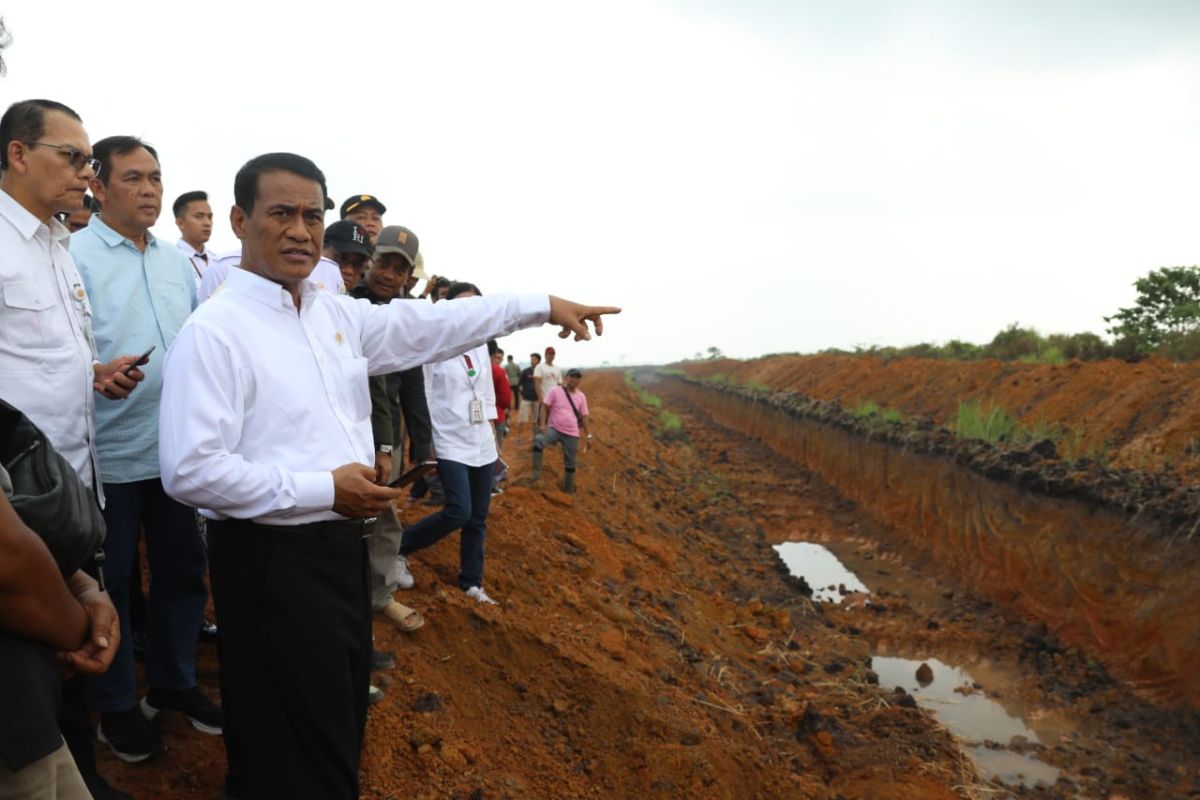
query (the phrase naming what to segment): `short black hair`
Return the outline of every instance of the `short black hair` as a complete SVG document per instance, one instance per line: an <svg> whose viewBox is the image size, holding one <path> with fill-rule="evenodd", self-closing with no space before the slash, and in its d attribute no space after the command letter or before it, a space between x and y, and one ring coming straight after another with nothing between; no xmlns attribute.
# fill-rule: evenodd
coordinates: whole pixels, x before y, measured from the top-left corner
<svg viewBox="0 0 1200 800"><path fill-rule="evenodd" d="M147 150L154 158L157 163L159 158L155 148L137 137L126 135L118 135L104 138L93 145L93 155L100 163L99 178L106 187L112 174L112 160L114 156L124 155L140 148Z"/></svg>
<svg viewBox="0 0 1200 800"><path fill-rule="evenodd" d="M247 214L251 213L258 195L259 179L262 174L279 171L287 172L317 182L321 187L323 199L328 197L325 174L309 159L293 153L280 152L265 154L252 158L240 168L235 178L234 188L235 204Z"/></svg>
<svg viewBox="0 0 1200 800"><path fill-rule="evenodd" d="M62 103L43 99L32 99L13 103L8 107L0 121L0 171L9 168L7 150L12 141L31 142L38 140L45 132L45 113L50 110L63 113L78 121L82 121L76 112Z"/></svg>
<svg viewBox="0 0 1200 800"><path fill-rule="evenodd" d="M183 193L174 201L172 208L176 219L180 219L185 212L189 203L199 201L208 201L208 194L204 191L197 190Z"/></svg>
<svg viewBox="0 0 1200 800"><path fill-rule="evenodd" d="M92 213L98 213L100 210L100 205L93 196L89 194L84 194L82 207Z"/></svg>
<svg viewBox="0 0 1200 800"><path fill-rule="evenodd" d="M478 296L482 296L482 292L474 284L467 282L456 282L449 285L446 297L447 300L451 300L467 292L473 292Z"/></svg>
<svg viewBox="0 0 1200 800"><path fill-rule="evenodd" d="M542 360L542 356L538 353L537 354L536 352L531 354L531 361L535 360L539 362Z"/></svg>
<svg viewBox="0 0 1200 800"><path fill-rule="evenodd" d="M504 351L497 344L496 340L492 339L487 341L486 345L488 350L489 356L495 355L497 353L503 354Z"/></svg>

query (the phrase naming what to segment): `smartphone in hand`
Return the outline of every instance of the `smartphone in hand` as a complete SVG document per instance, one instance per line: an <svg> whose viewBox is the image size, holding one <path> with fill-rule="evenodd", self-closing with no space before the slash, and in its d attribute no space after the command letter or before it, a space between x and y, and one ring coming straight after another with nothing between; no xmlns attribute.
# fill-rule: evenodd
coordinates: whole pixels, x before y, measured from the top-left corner
<svg viewBox="0 0 1200 800"><path fill-rule="evenodd" d="M129 373L138 367L147 363L152 352L156 349L156 345L154 345L140 356L137 360L122 371L123 375L129 375Z"/></svg>
<svg viewBox="0 0 1200 800"><path fill-rule="evenodd" d="M400 488L408 485L412 483L419 477L432 471L436 468L436 462L424 462L416 465L402 474L395 480L386 485L390 488Z"/></svg>

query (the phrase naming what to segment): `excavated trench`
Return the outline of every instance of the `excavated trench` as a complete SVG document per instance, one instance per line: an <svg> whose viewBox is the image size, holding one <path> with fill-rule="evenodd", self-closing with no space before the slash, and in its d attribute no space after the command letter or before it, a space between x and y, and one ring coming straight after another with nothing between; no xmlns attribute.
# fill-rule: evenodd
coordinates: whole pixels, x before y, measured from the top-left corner
<svg viewBox="0 0 1200 800"><path fill-rule="evenodd" d="M1057 496L984 475L945 456L930 455L885 439L809 418L791 408L729 389L720 390L669 377L672 393L679 394L729 428L760 441L779 454L817 474L872 517L936 560L967 586L1043 624L1064 641L1103 661L1109 670L1142 696L1164 706L1200 708L1200 580L1200 542L1153 517L1069 496Z"/></svg>

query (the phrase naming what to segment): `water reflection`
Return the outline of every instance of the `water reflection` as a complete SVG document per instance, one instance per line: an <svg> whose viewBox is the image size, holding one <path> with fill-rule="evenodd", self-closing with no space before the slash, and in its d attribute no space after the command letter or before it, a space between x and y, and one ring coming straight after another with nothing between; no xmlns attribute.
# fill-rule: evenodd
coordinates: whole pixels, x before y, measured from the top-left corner
<svg viewBox="0 0 1200 800"><path fill-rule="evenodd" d="M1038 734L1019 716L1012 715L1000 704L973 688L976 682L970 673L932 658L923 661L875 655L871 668L879 675L881 687L901 687L910 692L921 706L929 709L950 732L964 740L964 749L969 753L984 776L1014 785L1054 784L1061 771L1029 755L1010 749L997 749L984 746L985 740L1006 747L1018 736L1017 742L1039 743Z"/></svg>
<svg viewBox="0 0 1200 800"><path fill-rule="evenodd" d="M803 578L813 590L813 599L825 602L840 603L848 593L857 592L866 594L870 591L853 572L847 569L834 554L822 545L806 542L787 542L773 546L792 575Z"/></svg>

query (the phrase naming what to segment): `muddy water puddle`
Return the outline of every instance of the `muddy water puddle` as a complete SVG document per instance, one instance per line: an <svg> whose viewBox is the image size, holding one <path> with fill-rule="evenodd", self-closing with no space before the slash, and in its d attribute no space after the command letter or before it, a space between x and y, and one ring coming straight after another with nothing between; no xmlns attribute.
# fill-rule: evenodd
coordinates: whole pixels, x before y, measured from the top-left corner
<svg viewBox="0 0 1200 800"><path fill-rule="evenodd" d="M787 542L773 546L793 577L803 578L813 591L813 599L824 602L840 603L849 595L857 593L869 594L869 590L856 574L845 567L835 554L823 545L810 542Z"/></svg>
<svg viewBox="0 0 1200 800"><path fill-rule="evenodd" d="M1014 786L1054 785L1062 770L1038 759L1033 753L1062 736L1070 726L1016 700L999 701L995 698L1012 693L1022 680L1019 674L1005 666L967 654L971 672L963 664L963 654L942 653L911 658L889 653L888 644L872 640L871 668L884 688L899 687L912 696L918 705L930 711L947 730L960 740L962 748L985 778ZM871 588L828 547L816 542L794 541L772 545L791 575L804 580L813 591L813 600L831 604L870 605ZM921 595L926 598L933 596L927 585L914 577L900 563L882 561L864 542L834 544L859 571L874 573L872 580L883 597Z"/></svg>
<svg viewBox="0 0 1200 800"><path fill-rule="evenodd" d="M985 695L980 684L970 672L932 657L923 660L874 655L870 664L883 687L901 687L914 697L919 705L931 711L943 726L962 741L962 746L985 777L1013 785L1054 784L1061 773L1059 769L1043 762L1023 750L1043 744L1043 737L1018 713L1012 713L999 702Z"/></svg>

